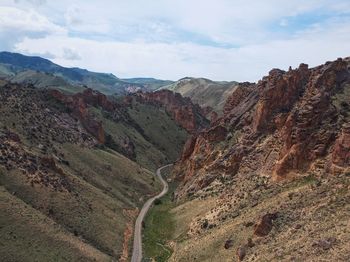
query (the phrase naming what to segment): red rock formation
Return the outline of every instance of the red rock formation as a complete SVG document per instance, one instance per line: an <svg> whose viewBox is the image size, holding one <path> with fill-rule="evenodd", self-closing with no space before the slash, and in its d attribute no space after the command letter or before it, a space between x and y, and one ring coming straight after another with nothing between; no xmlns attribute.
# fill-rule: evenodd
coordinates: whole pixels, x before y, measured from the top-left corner
<svg viewBox="0 0 350 262"><path fill-rule="evenodd" d="M186 160L193 152L197 139L197 137L195 136L190 136L190 137L186 142L183 150L181 159L184 160Z"/></svg>
<svg viewBox="0 0 350 262"><path fill-rule="evenodd" d="M255 87L254 84L247 82L243 83L241 83L237 85L237 87L227 99L223 109L224 115L228 115L233 108L239 105L242 101L244 99L248 96L254 87Z"/></svg>
<svg viewBox="0 0 350 262"><path fill-rule="evenodd" d="M93 89L88 88L81 93L77 93L75 96L75 97L79 97L83 99L85 102L86 103L91 105L95 107L100 107L105 110L108 111L112 111L116 108L116 104L111 102L105 95L97 91L91 90Z"/></svg>
<svg viewBox="0 0 350 262"><path fill-rule="evenodd" d="M272 116L277 112L289 111L293 105L298 99L300 94L302 93L309 76L308 66L304 64L301 64L298 70L291 71L287 73L281 70L274 69L269 72L269 76L266 77L258 83L257 88L261 89L261 95L253 117L253 131L259 131L268 125Z"/></svg>
<svg viewBox="0 0 350 262"><path fill-rule="evenodd" d="M332 155L332 163L340 167L349 167L350 165L350 125L349 123L343 127L342 132L338 139L336 141Z"/></svg>
<svg viewBox="0 0 350 262"><path fill-rule="evenodd" d="M349 122L347 102L350 98L344 90L350 88L350 58L338 60L310 69L305 64L301 64L298 68L287 72L276 69L270 71L269 75L256 84L239 85L229 98L224 108L224 116L211 123L211 127L199 133L185 148L182 160L175 168L183 179L182 187L176 192L179 197L200 189L214 181L217 176L225 175L232 176L238 173L255 173L271 177L277 180L295 177L309 171L314 172L321 169L326 172L331 164L334 173L349 168Z"/></svg>
<svg viewBox="0 0 350 262"><path fill-rule="evenodd" d="M221 141L225 139L227 134L227 130L224 126L218 125L219 126L212 127L210 128L206 131L202 133L202 135L207 141L212 142L217 142Z"/></svg>
<svg viewBox="0 0 350 262"><path fill-rule="evenodd" d="M208 121L205 117L207 110L201 109L198 105L194 105L189 98L182 97L179 93L175 93L171 91L167 90L162 90L157 92L145 93L139 92L134 95L139 102L146 103L150 103L154 105L163 106L169 114L171 114L174 119L178 124L189 132L193 134L203 127L208 125Z"/></svg>
<svg viewBox="0 0 350 262"><path fill-rule="evenodd" d="M113 110L113 106L108 102L104 99L106 98L103 94L92 92L90 88L83 93L80 93L70 96L64 94L57 90L53 90L50 92L51 96L67 106L72 112L81 122L85 129L90 133L97 139L99 143L104 144L105 142L105 133L101 122L95 120L93 117L89 115L87 108L87 104L91 103L96 106L100 106L105 109L109 109Z"/></svg>

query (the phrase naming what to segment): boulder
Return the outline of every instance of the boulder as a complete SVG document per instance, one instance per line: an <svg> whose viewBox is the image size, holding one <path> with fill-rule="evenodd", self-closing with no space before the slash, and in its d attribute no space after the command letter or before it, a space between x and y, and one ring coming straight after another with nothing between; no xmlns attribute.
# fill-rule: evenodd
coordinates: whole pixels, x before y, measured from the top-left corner
<svg viewBox="0 0 350 262"><path fill-rule="evenodd" d="M273 225L273 220L277 219L278 215L278 213L267 213L261 217L255 226L254 231L254 233L255 235L260 237L267 236L272 229Z"/></svg>

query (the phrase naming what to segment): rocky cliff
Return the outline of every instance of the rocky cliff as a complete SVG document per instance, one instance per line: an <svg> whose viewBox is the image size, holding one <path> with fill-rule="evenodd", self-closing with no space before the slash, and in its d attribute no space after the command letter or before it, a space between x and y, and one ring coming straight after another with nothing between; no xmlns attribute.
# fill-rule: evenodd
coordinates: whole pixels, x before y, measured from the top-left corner
<svg viewBox="0 0 350 262"><path fill-rule="evenodd" d="M238 173L254 173L277 180L293 178L309 172L324 173L336 173L343 172L349 169L349 120L350 82L349 59L339 59L333 62L328 62L324 65L309 69L307 64L302 64L297 68L286 72L278 69L271 70L268 75L256 84L245 83L240 85L228 99L224 108L224 116L215 121L210 127L190 139L185 148L181 160L176 167L183 178L183 185L178 192L178 196L201 189L222 175L233 177Z"/></svg>

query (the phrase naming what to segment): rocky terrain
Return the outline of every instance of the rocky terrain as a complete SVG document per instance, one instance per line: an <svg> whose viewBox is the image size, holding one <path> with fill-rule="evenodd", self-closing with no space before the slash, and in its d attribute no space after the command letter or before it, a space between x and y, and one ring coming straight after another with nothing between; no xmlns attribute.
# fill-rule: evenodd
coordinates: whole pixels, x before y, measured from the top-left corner
<svg viewBox="0 0 350 262"><path fill-rule="evenodd" d="M227 100L222 117L212 122L210 127L189 139L184 148L181 159L175 169L175 178L181 182L174 195L178 205L170 211L175 218L174 241L168 243L174 251L170 261L348 261L350 252L349 246L350 188L350 141L349 137L350 117L350 58L336 60L311 69L305 63L286 72L278 69L271 70L269 74L256 84L244 83L239 85Z"/></svg>

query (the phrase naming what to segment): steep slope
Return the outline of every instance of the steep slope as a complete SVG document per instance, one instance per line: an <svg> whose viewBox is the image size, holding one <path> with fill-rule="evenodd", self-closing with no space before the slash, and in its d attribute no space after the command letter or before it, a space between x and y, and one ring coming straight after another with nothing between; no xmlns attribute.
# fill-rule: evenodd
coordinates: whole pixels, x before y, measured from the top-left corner
<svg viewBox="0 0 350 262"><path fill-rule="evenodd" d="M144 200L160 189L158 183L149 169L153 169L160 164L175 160L187 136L187 132L177 125L165 110L148 104L134 103L132 109L123 104L108 100L106 96L90 89L74 95L67 95L56 90L37 89L30 85L25 86L2 81L0 87L0 195L1 199L0 232L3 237L0 241L0 255L5 261L20 260L24 257L31 261L37 260L44 261L62 260L77 261L108 261L121 258L127 259L130 246L132 226L139 207L143 204ZM161 125L151 126L147 117L158 120Z"/></svg>
<svg viewBox="0 0 350 262"><path fill-rule="evenodd" d="M198 103L202 108L209 107L214 109L217 113L221 114L226 100L229 95L235 90L237 86L237 82L223 82L213 81L208 79L202 78L187 78L180 79L180 80L172 84L165 86L161 87L161 89L168 89L181 94L182 96L191 98L194 103Z"/></svg>
<svg viewBox="0 0 350 262"><path fill-rule="evenodd" d="M234 91L224 107L224 116L212 123L211 127L190 138L186 144L181 159L177 164L175 173L180 185L175 194L179 205L170 211L176 223L171 246L174 251L171 261L230 261L234 259L252 261L349 261L349 245L350 155L349 129L350 125L349 111L350 91L350 58L338 60L310 69L304 64L287 72L275 69L256 84L242 84Z"/></svg>

